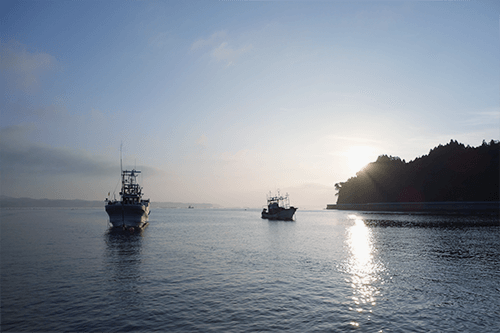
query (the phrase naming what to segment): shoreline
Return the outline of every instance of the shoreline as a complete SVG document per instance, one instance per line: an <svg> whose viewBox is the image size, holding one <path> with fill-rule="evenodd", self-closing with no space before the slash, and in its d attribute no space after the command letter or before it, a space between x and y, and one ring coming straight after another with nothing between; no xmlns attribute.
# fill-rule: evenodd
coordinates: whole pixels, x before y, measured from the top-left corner
<svg viewBox="0 0 500 333"><path fill-rule="evenodd" d="M370 211L392 211L415 212L439 212L462 213L472 213L476 212L480 213L495 212L500 212L500 201L482 201L480 202L468 201L466 202L400 202L378 203L350 204L327 204L326 210L347 210Z"/></svg>

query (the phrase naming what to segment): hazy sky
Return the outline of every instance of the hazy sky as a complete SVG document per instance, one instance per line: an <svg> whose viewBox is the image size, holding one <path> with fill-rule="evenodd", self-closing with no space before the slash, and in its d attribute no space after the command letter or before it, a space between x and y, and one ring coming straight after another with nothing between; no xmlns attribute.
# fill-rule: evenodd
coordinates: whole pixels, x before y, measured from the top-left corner
<svg viewBox="0 0 500 333"><path fill-rule="evenodd" d="M301 208L321 208L336 201L334 184L352 177L364 165L383 153L410 160L428 153L430 149L453 139L474 146L500 137L500 1L200 1L4 1L0 3L1 30L0 87L2 92L0 134L1 194L18 197L102 200L118 185L120 145L123 141L123 166L143 171L141 182L147 197L155 201L207 202L230 207L262 207L269 191L289 192L292 204Z"/></svg>

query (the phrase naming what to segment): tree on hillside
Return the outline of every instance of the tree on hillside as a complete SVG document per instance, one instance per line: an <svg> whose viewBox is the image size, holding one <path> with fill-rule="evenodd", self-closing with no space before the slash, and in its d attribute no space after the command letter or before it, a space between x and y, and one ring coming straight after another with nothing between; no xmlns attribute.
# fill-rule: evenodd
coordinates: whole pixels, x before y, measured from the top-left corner
<svg viewBox="0 0 500 333"><path fill-rule="evenodd" d="M346 181L335 184L338 198L337 203L413 202L434 201L499 201L499 190L500 166L499 162L500 148L500 142L492 140L487 144L484 140L482 145L476 148L464 145L452 139L447 145L440 145L430 150L428 154L407 163L398 157L383 155L379 156L376 161L369 164L354 177L350 178Z"/></svg>

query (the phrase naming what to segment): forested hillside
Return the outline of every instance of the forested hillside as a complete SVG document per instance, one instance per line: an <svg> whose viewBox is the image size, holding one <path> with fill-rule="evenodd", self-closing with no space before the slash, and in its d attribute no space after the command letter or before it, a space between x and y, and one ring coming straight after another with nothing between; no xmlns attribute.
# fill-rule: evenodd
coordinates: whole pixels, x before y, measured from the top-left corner
<svg viewBox="0 0 500 333"><path fill-rule="evenodd" d="M382 155L374 162L370 163L353 177L344 182L335 184L338 197L337 204L356 203L411 202L464 201L499 201L499 190L500 166L499 162L500 148L500 141L483 142L482 146L474 147L466 146L453 140L446 145L442 145L430 150L429 154L408 162L392 156Z"/></svg>

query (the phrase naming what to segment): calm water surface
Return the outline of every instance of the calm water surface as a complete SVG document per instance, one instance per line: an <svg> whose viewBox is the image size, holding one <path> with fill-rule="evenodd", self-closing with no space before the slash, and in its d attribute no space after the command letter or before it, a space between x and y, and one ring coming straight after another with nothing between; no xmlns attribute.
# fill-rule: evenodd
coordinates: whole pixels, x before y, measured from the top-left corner
<svg viewBox="0 0 500 333"><path fill-rule="evenodd" d="M295 222L271 222L261 219L259 210L237 210L157 209L152 212L149 226L140 234L110 232L104 209L42 209L28 210L4 209L0 211L1 223L1 331L94 331L117 332L135 331L232 332L259 331L333 332L342 331L377 332L497 332L500 324L500 229L498 218L391 214L331 211L297 211Z"/></svg>

